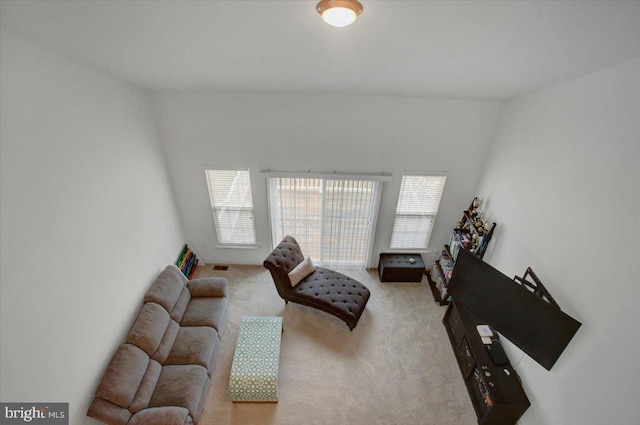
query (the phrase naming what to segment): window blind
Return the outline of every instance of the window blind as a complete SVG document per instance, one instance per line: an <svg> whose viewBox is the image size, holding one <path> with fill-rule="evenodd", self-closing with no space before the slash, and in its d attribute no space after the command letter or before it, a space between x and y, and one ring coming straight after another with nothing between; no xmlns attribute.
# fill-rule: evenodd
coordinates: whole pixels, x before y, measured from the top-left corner
<svg viewBox="0 0 640 425"><path fill-rule="evenodd" d="M402 180L390 246L391 249L427 249L433 226L446 180L446 176L405 175Z"/></svg>
<svg viewBox="0 0 640 425"><path fill-rule="evenodd" d="M249 170L205 170L216 231L219 244L254 245L256 241L252 195Z"/></svg>
<svg viewBox="0 0 640 425"><path fill-rule="evenodd" d="M273 239L275 245L286 235L293 235L300 244L305 255L311 257L315 264L365 266L370 253L372 223L377 210L379 182L363 180L352 180L309 178L269 178L269 185L271 200L271 210Z"/></svg>

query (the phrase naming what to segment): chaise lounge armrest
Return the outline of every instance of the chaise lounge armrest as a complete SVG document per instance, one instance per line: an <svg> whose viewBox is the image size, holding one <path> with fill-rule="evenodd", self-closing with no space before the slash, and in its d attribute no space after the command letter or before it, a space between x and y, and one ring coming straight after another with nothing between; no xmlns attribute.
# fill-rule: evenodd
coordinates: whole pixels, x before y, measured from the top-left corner
<svg viewBox="0 0 640 425"><path fill-rule="evenodd" d="M214 278L199 278L190 280L187 286L192 297L227 297L227 280L223 278Z"/></svg>
<svg viewBox="0 0 640 425"><path fill-rule="evenodd" d="M193 421L187 409L183 407L171 406L148 408L133 415L127 425L145 425L149 424L158 425L193 425Z"/></svg>

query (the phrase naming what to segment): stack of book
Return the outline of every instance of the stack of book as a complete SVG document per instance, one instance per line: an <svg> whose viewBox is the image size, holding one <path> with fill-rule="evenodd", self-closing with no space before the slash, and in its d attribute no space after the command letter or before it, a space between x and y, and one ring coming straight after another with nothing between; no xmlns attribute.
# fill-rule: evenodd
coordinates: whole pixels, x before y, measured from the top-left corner
<svg viewBox="0 0 640 425"><path fill-rule="evenodd" d="M431 274L430 274L432 282L434 282L436 288L439 292L442 300L447 296L447 288L446 283L442 274L439 267L431 267Z"/></svg>
<svg viewBox="0 0 640 425"><path fill-rule="evenodd" d="M444 276L445 281L448 282L452 275L455 263L446 250L442 250L440 255L439 264Z"/></svg>
<svg viewBox="0 0 640 425"><path fill-rule="evenodd" d="M199 262L199 260L191 248L186 244L185 244L175 264L182 272L187 278L191 279Z"/></svg>
<svg viewBox="0 0 640 425"><path fill-rule="evenodd" d="M454 230L451 234L449 242L449 248L452 259L455 263L460 248L465 247L470 247L472 243L471 237L466 233L462 232L458 230Z"/></svg>

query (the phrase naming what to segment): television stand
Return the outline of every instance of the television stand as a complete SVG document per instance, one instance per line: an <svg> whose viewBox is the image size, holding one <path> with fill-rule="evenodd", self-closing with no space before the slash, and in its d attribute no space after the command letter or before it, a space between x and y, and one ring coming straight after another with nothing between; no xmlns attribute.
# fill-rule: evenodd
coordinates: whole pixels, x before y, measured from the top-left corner
<svg viewBox="0 0 640 425"><path fill-rule="evenodd" d="M518 420L530 405L529 401L522 387L518 374L512 367L507 358L494 355L494 360L483 342L475 326L486 323L452 299L443 318L443 323L447 332L468 392L480 425L509 425L516 424Z"/></svg>

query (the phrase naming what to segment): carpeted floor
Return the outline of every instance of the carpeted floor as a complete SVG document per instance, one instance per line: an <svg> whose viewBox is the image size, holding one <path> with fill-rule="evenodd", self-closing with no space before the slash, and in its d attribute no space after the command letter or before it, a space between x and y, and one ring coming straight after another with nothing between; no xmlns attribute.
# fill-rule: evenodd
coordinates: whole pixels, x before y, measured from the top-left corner
<svg viewBox="0 0 640 425"><path fill-rule="evenodd" d="M356 328L351 332L344 322L323 312L293 303L286 304L278 295L269 273L261 266L230 266L228 271L213 271L211 264L199 268L195 277L220 276L229 280L230 307L229 318L212 378L212 382L200 423L205 425L332 424L471 425L476 423L476 418L444 328L441 322L445 309L434 302L424 279L422 283L379 283L376 270L350 269L336 269L358 280L371 290L371 298ZM228 382L240 321L243 316L282 316L284 330L281 344L279 387L279 403L231 403L228 389Z"/></svg>

